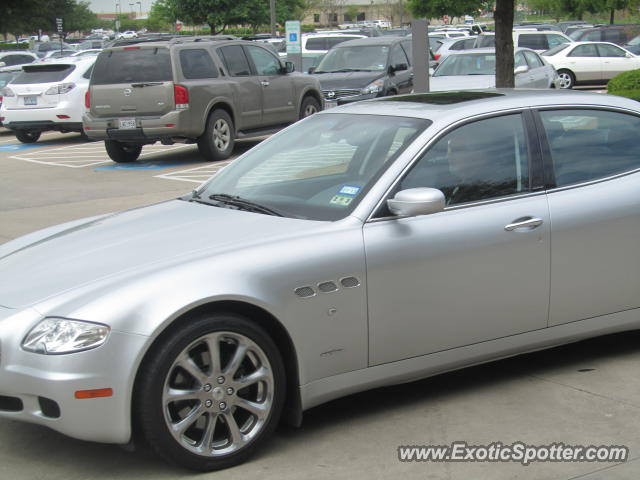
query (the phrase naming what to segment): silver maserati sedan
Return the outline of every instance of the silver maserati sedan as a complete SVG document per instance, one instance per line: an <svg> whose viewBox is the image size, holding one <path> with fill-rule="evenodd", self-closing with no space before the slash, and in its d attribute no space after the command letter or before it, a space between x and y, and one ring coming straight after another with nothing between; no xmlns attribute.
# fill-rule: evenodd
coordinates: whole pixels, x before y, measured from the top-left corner
<svg viewBox="0 0 640 480"><path fill-rule="evenodd" d="M214 470L243 462L263 444L280 421L300 425L303 410L335 398L370 388L407 382L446 371L600 335L640 328L640 218L640 103L607 95L562 91L490 90L409 95L359 102L314 115L265 140L192 193L171 201L44 229L0 246L0 417L44 425L78 439L122 444L143 437L161 457L195 470Z"/></svg>

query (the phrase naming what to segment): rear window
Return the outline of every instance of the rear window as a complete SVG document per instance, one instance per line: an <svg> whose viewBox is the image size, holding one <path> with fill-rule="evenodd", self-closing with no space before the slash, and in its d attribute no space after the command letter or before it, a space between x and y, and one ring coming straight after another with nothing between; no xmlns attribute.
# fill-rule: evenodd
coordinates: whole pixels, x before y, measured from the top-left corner
<svg viewBox="0 0 640 480"><path fill-rule="evenodd" d="M100 53L95 64L91 82L96 85L145 82L172 81L172 72L170 55L168 48L143 48L136 47L120 50L112 50Z"/></svg>
<svg viewBox="0 0 640 480"><path fill-rule="evenodd" d="M64 80L69 74L75 70L75 65L43 65L41 66L24 66L22 72L13 80L12 84L32 84L58 82Z"/></svg>

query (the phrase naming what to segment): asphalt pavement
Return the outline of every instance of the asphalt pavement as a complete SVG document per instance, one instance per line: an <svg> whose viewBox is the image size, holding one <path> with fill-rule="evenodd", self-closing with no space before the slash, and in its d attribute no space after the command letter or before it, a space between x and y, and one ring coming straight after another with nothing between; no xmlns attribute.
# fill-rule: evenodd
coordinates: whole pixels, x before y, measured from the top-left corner
<svg viewBox="0 0 640 480"><path fill-rule="evenodd" d="M0 479L24 480L129 479L300 479L348 478L353 479L564 479L640 479L640 333L625 333L479 366L404 385L373 390L333 401L305 412L302 428L280 427L270 444L248 463L222 472L197 475L169 465L143 447L132 453L117 446L78 441L39 426L0 419ZM77 134L46 133L36 145L21 145L7 130L0 130L0 243L56 223L157 202L185 194L226 164L202 161L195 146L146 146L140 161L128 166L114 164L108 159L101 142L83 143ZM447 445L455 441L464 441L471 445L522 442L532 445L624 445L630 449L627 462L601 463L577 462L539 462L526 466L516 463L476 462L399 462L398 447L402 445ZM237 154L257 143L245 141L238 144Z"/></svg>

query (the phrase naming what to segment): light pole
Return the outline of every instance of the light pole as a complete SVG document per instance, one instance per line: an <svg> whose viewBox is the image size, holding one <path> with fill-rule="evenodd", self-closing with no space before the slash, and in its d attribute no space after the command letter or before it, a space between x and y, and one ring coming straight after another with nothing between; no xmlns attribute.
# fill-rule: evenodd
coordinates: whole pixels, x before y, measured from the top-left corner
<svg viewBox="0 0 640 480"><path fill-rule="evenodd" d="M116 8L116 17L115 22L116 32L119 32L120 20L120 16L122 12L120 1L116 0L115 6Z"/></svg>
<svg viewBox="0 0 640 480"><path fill-rule="evenodd" d="M137 1L136 3L138 4L140 11L140 15L142 18L142 5L141 1Z"/></svg>
<svg viewBox="0 0 640 480"><path fill-rule="evenodd" d="M276 37L276 25L275 12L276 0L270 0L270 17L271 33L272 37Z"/></svg>
<svg viewBox="0 0 640 480"><path fill-rule="evenodd" d="M136 4L132 3L129 3L129 4L131 8L131 13L134 13L135 15L134 5Z"/></svg>

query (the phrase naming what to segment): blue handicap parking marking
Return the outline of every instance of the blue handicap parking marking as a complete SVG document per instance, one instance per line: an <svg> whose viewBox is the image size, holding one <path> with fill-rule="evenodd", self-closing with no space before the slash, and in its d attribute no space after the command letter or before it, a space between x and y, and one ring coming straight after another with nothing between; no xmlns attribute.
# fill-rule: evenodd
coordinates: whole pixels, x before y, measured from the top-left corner
<svg viewBox="0 0 640 480"><path fill-rule="evenodd" d="M48 144L9 144L5 145L0 145L0 151L17 151L42 147L46 147L51 146Z"/></svg>
<svg viewBox="0 0 640 480"><path fill-rule="evenodd" d="M181 164L156 163L152 162L131 162L133 163L117 164L96 168L93 170L157 170L169 168L174 167Z"/></svg>

